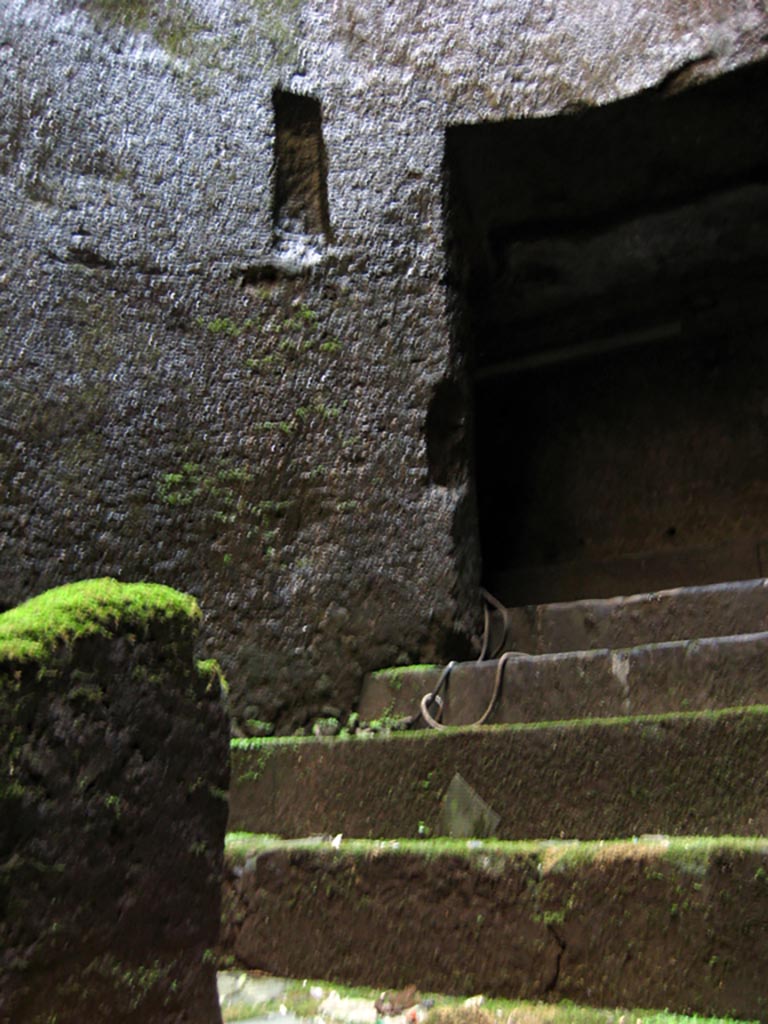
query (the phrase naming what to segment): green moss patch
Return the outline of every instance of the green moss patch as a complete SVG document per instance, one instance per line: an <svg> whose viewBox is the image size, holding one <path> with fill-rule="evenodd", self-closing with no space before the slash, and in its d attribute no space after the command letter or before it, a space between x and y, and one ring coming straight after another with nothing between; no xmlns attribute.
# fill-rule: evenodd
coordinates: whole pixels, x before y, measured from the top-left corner
<svg viewBox="0 0 768 1024"><path fill-rule="evenodd" d="M627 839L581 841L501 840L460 840L445 838L422 840L407 839L387 840L342 839L336 849L329 840L314 838L287 840L273 835L231 831L225 838L226 857L231 864L240 864L265 852L277 850L312 851L315 856L366 858L387 855L437 858L446 856L464 858L470 863L484 864L491 855L496 862L535 858L538 872L578 870L585 865L630 860L665 861L677 870L705 869L714 858L747 853L768 857L768 837L700 836L673 837L659 836L632 837Z"/></svg>
<svg viewBox="0 0 768 1024"><path fill-rule="evenodd" d="M195 626L202 616L195 598L163 585L147 583L122 583L110 578L100 578L80 581L50 590L0 615L0 661L19 663L37 661L44 662L61 644L69 645L82 638L95 635L109 635L118 630L144 630L152 620L186 619Z"/></svg>
<svg viewBox="0 0 768 1024"><path fill-rule="evenodd" d="M288 747L312 745L331 746L347 742L367 745L374 744L446 742L450 737L489 736L501 737L519 733L524 734L540 731L562 730L568 732L613 730L617 727L627 727L631 729L652 729L656 726L667 727L685 723L724 721L744 713L768 717L768 705L756 704L743 709L733 707L704 711L681 711L640 715L566 719L547 721L521 722L475 726L448 726L441 730L421 729L402 730L380 735L342 733L333 737L296 736L232 738L231 749L245 751L263 747Z"/></svg>
<svg viewBox="0 0 768 1024"><path fill-rule="evenodd" d="M395 680L413 674L430 673L441 668L441 666L426 663L424 664L418 664L383 668L371 673L372 677L379 679Z"/></svg>
<svg viewBox="0 0 768 1024"><path fill-rule="evenodd" d="M205 659L196 662L196 667L199 677L205 680L207 690L217 689L226 695L229 691L229 685L217 660L213 659Z"/></svg>

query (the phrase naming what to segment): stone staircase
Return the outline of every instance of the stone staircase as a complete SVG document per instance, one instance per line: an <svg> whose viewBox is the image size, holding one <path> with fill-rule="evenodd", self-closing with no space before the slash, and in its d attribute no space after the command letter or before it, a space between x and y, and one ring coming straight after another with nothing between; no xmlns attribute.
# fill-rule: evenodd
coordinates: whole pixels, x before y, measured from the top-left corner
<svg viewBox="0 0 768 1024"><path fill-rule="evenodd" d="M522 653L507 665L493 722L531 722L711 709L757 704L768 700L768 582L762 579L615 598L577 601L508 610L509 626L505 649ZM423 666L412 668L386 669L369 675L364 682L359 709L364 720L401 717L417 711L421 697L436 687L442 668ZM498 662L460 663L451 674L444 694L443 722L450 725L473 722L483 713L492 692Z"/></svg>
<svg viewBox="0 0 768 1024"><path fill-rule="evenodd" d="M506 645L520 652L506 661L491 726L465 728L486 709L497 678L498 662L456 665L443 691L442 730L397 731L369 736L234 741L229 826L229 844L223 947L247 966L296 977L333 977L349 983L397 986L412 982L427 990L579 1002L601 1006L641 1006L768 1021L768 799L768 581L752 581L510 610ZM374 673L365 680L360 703L361 718L396 721L417 712L422 695L435 689L442 669L422 666Z"/></svg>

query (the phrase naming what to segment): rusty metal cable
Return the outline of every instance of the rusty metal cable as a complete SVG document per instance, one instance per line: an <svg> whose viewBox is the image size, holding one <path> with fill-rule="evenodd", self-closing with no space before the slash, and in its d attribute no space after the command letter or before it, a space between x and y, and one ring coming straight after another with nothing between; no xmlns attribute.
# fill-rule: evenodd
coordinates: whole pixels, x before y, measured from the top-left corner
<svg viewBox="0 0 768 1024"><path fill-rule="evenodd" d="M508 609L487 591L481 588L481 592L484 602L484 631L481 651L476 663L493 659L506 645L509 632L509 620ZM441 721L444 702L440 694L447 684L456 662L452 660L443 670L436 686L432 692L425 694L420 703L420 714L429 728L441 730L446 728ZM493 689L489 703L480 718L472 723L468 723L465 727L473 727L485 724L496 706L504 679L504 674L507 662L520 652L506 651L500 655L495 674ZM493 607L501 613L504 627L501 641L494 649L493 655L488 656L491 628L491 615L489 607ZM417 713L410 721L415 722L420 717ZM436 715L432 714L432 705L436 705Z"/></svg>
<svg viewBox="0 0 768 1024"><path fill-rule="evenodd" d="M484 601L484 629L483 640L480 654L477 660L479 662L496 657L505 647L509 631L509 611L497 598L484 588L480 588L480 593ZM501 640L492 653L488 653L490 638L491 620L489 607L493 607L501 613L503 622L503 632Z"/></svg>
<svg viewBox="0 0 768 1024"><path fill-rule="evenodd" d="M455 662L450 662L443 671L435 691L426 694L422 699L420 705L421 715L429 727L434 729L443 730L448 728L430 713L430 706L433 702L438 702L439 709L438 714L442 714L443 701L439 694L439 690L444 686L448 679ZM503 683L506 664L511 659L518 656L518 652L507 651L502 654L498 661L494 678L494 684L492 694L488 704L481 717L474 722L461 725L470 728L485 724L495 708Z"/></svg>

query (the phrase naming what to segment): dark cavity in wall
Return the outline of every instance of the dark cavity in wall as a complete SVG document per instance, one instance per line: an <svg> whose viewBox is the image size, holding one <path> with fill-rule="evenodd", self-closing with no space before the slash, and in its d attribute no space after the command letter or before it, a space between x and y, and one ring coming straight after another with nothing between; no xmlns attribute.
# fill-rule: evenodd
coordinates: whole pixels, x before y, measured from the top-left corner
<svg viewBox="0 0 768 1024"><path fill-rule="evenodd" d="M766 284L768 266L768 65L759 64L673 96L651 93L576 116L448 128L446 143L447 227L457 310L456 332L469 369L474 413L474 460L484 584L510 604L600 596L768 574L768 357Z"/></svg>
<svg viewBox="0 0 768 1024"><path fill-rule="evenodd" d="M330 241L330 227L327 190L327 162L322 133L321 104L314 98L275 89L273 96L275 123L275 156L273 221L277 235L301 236Z"/></svg>

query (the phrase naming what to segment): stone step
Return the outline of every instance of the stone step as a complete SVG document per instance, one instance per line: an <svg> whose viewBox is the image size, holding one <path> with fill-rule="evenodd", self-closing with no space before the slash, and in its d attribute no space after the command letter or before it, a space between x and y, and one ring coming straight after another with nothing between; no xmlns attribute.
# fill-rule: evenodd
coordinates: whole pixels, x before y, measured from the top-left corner
<svg viewBox="0 0 768 1024"><path fill-rule="evenodd" d="M489 721L496 723L550 721L577 718L666 713L681 710L700 710L768 703L768 632L644 645L628 649L583 651L556 654L516 656L506 663L495 709ZM418 714L421 698L436 688L442 670L434 665L384 670L366 676L357 710L364 721ZM443 723L450 725L471 724L481 717L493 694L498 661L458 663L452 671L444 691Z"/></svg>
<svg viewBox="0 0 768 1024"><path fill-rule="evenodd" d="M624 648L643 644L703 637L727 636L768 630L768 579L754 579L703 586L686 587L628 596L527 606L508 609L509 635L505 648L537 654L608 648ZM494 616L496 637L500 639L500 616Z"/></svg>
<svg viewBox="0 0 768 1024"><path fill-rule="evenodd" d="M638 1006L705 1015L767 1020L768 947L764 940L768 908L768 839L647 837L636 841L601 843L380 842L342 841L337 850L328 842L286 842L241 835L228 843L222 936L223 951L246 966L281 975L310 978L329 975L342 982L400 988L411 982L423 990L554 1001L567 1000L599 1006Z"/></svg>
<svg viewBox="0 0 768 1024"><path fill-rule="evenodd" d="M599 839L648 833L768 835L768 706L737 709L530 725L409 732L366 738L291 738L233 741L229 830L279 834L286 837L326 834L373 838L427 835L494 836L503 839L550 838Z"/></svg>

